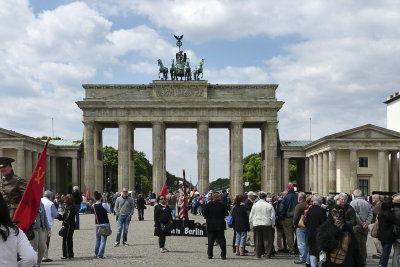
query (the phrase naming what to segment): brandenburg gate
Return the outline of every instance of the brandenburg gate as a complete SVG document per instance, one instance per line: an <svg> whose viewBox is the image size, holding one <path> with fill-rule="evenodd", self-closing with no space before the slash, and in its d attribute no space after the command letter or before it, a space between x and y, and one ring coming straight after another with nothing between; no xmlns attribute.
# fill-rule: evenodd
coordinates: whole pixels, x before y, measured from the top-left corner
<svg viewBox="0 0 400 267"><path fill-rule="evenodd" d="M243 128L257 128L261 130L262 172L261 189L268 192L277 192L280 186L278 182L277 139L277 114L284 102L276 100L276 90L279 85L269 84L223 84L211 84L204 80L156 80L149 84L108 85L98 84L84 84L85 98L76 103L83 112L84 134L84 186L93 190L101 191L103 186L102 137L102 129L107 128L118 128L118 191L127 186L130 190L136 190L135 185L133 153L134 149L134 128L152 128L153 192L159 193L166 178L166 128L197 128L198 192L206 192L209 188L209 128L228 128L230 143L230 190L233 195L243 192Z"/></svg>

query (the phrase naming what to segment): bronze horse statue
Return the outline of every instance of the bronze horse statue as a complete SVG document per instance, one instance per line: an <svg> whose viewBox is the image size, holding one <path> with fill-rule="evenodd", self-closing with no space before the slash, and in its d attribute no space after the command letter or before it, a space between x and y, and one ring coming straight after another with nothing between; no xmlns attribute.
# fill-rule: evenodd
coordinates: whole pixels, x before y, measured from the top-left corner
<svg viewBox="0 0 400 267"><path fill-rule="evenodd" d="M193 78L194 80L198 80L200 79L199 77L201 73L201 78L203 78L203 69L204 59L201 59L200 63L199 64L195 69L193 72Z"/></svg>
<svg viewBox="0 0 400 267"><path fill-rule="evenodd" d="M161 60L162 59L158 59L159 72L158 76L159 74L159 80L160 78L160 73L164 76L160 79L162 80L167 80L168 78L168 68L164 66Z"/></svg>
<svg viewBox="0 0 400 267"><path fill-rule="evenodd" d="M192 75L190 66L190 62L189 58L187 58L186 63L184 67L184 72L185 80L190 80L192 79Z"/></svg>

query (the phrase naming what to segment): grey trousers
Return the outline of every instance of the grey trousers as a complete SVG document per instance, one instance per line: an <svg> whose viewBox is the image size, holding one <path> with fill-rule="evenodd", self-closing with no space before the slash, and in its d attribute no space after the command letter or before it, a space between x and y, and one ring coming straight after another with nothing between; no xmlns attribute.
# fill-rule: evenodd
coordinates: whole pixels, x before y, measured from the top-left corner
<svg viewBox="0 0 400 267"><path fill-rule="evenodd" d="M34 239L30 241L30 243L33 248L37 253L38 257L37 261L37 265L40 265L42 261L42 259L46 249L46 245L47 231L40 228L41 229L38 229L34 230Z"/></svg>
<svg viewBox="0 0 400 267"><path fill-rule="evenodd" d="M382 254L382 249L383 251L382 245L378 238L374 238L372 237L377 252L376 255L380 257ZM375 224L371 224L368 226L369 232L371 232L374 225Z"/></svg>

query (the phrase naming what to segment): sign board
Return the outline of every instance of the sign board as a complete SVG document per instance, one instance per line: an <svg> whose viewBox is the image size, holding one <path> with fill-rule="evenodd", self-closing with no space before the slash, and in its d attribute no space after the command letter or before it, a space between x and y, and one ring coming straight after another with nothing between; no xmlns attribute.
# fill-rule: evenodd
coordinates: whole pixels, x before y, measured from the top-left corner
<svg viewBox="0 0 400 267"><path fill-rule="evenodd" d="M207 233L205 224L196 223L194 220L173 220L173 226L171 232L171 236L182 236L201 237L207 237Z"/></svg>
<svg viewBox="0 0 400 267"><path fill-rule="evenodd" d="M249 186L249 182L246 182L244 183L246 187Z"/></svg>

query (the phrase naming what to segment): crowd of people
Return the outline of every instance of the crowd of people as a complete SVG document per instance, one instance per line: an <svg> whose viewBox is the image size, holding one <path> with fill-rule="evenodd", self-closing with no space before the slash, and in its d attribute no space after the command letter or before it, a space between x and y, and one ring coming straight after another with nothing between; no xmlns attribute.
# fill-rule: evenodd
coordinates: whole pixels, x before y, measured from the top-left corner
<svg viewBox="0 0 400 267"><path fill-rule="evenodd" d="M227 259L225 232L227 225L234 230L232 245L233 253L238 256L248 256L252 246L257 259L270 259L281 253L285 253L294 260L295 264L310 266L365 266L367 258L367 238L370 233L375 245L376 253L371 256L379 261L379 266L387 266L393 247L392 267L400 266L400 194L385 197L376 194L369 197L363 195L361 190L356 189L350 194L343 193L327 196L321 196L316 193L296 192L293 184L289 183L286 191L280 193L256 192L251 191L233 197L224 190L220 193L211 191L204 194L194 192L185 196L181 183L178 192L169 191L167 195L160 195L153 201L155 194L149 193L146 200L143 195L138 195L136 199L126 187L116 194L94 192L94 200L85 198L76 185L73 189L73 193L61 196L47 190L43 194L36 218L26 235L12 221L12 217L26 187L26 182L14 174L10 158L0 158L0 169L2 176L0 198L0 266L40 266L41 262L49 262L48 252L54 219L63 222L59 234L62 238L62 260L74 259L73 240L74 232L80 229L79 212L84 201L94 216L95 241L94 252L96 258L104 259L107 237L112 233L108 214L115 213L117 223L117 232L115 236L114 247L119 247L122 235L122 246L128 246L128 230L135 209L138 209L138 220L143 221L146 204L154 205L154 235L158 236L160 252L164 253L170 251L165 248L166 239L171 233L173 220L184 218L189 220L189 209L192 215L205 216L208 240L207 253L209 260L214 257L214 246L219 245L221 249L221 259ZM178 212L185 202L186 210L178 216Z"/></svg>

